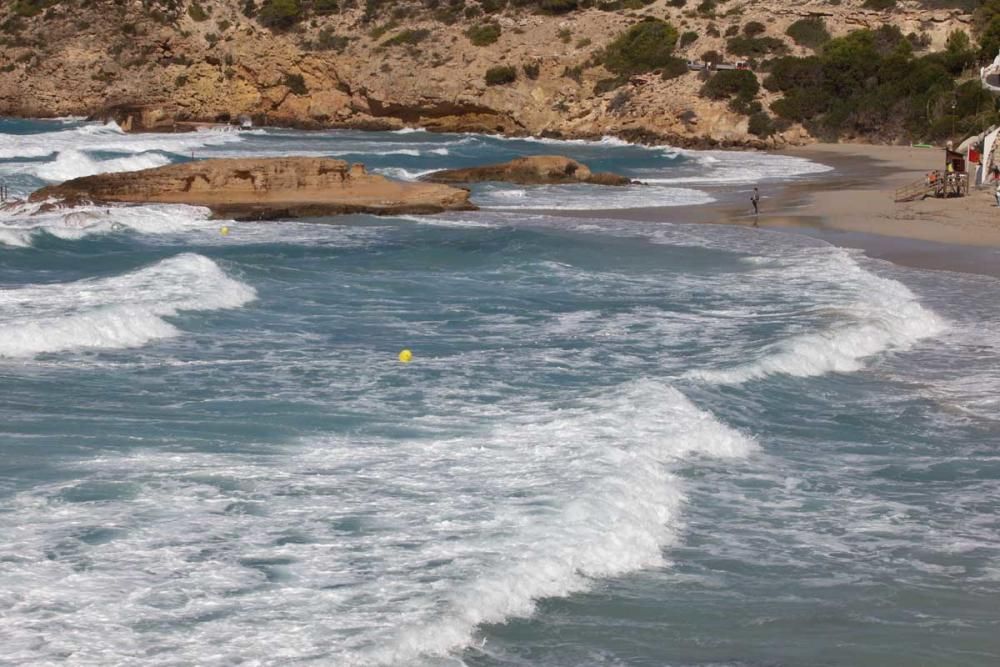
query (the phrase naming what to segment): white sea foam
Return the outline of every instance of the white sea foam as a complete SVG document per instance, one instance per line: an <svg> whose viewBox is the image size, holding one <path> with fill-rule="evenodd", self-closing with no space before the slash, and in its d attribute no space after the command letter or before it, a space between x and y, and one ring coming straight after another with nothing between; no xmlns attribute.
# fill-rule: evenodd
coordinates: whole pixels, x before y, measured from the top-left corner
<svg viewBox="0 0 1000 667"><path fill-rule="evenodd" d="M391 178L410 181L415 181L427 174L433 173L437 169L416 170L412 170L404 168L394 167L386 167L382 168L376 168L371 171L381 174Z"/></svg>
<svg viewBox="0 0 1000 667"><path fill-rule="evenodd" d="M4 135L4 141L0 148L0 158L13 159L27 157L42 157L71 150L104 151L119 153L143 153L151 151L160 151L184 154L192 150L243 140L240 132L222 128L201 130L187 133L153 134L127 134L113 122L106 125L88 124L75 128L46 133L22 135Z"/></svg>
<svg viewBox="0 0 1000 667"><path fill-rule="evenodd" d="M51 182L60 182L101 173L110 173L140 170L162 166L170 163L170 159L161 153L149 153L139 154L128 157L100 160L95 159L80 150L69 149L58 153L54 161L41 163L33 162L21 167L21 171Z"/></svg>
<svg viewBox="0 0 1000 667"><path fill-rule="evenodd" d="M664 176L654 173L648 175L641 173L634 178L644 183L665 185L691 183L711 184L716 183L751 184L770 179L786 179L792 177L823 173L831 171L832 167L803 158L765 153L753 153L730 151L684 151L684 155L699 163L702 167L697 175L679 176Z"/></svg>
<svg viewBox="0 0 1000 667"><path fill-rule="evenodd" d="M69 481L39 486L10 500L10 512L0 513L1 606L16 610L5 618L5 657L22 665L68 656L77 664L127 662L140 648L147 664L204 662L208 646L214 663L235 664L268 656L278 663L311 660L337 665L420 664L471 644L479 624L532 614L536 600L587 589L595 579L663 565L663 550L677 535L684 492L670 468L691 456L743 457L755 447L752 440L717 421L668 385L639 380L571 405L533 402L466 419L463 435L436 439L379 440L362 437L321 437L282 448L278 457L234 452L147 451L85 459ZM38 632L72 622L72 633L49 632L49 642L35 642Z"/></svg>
<svg viewBox="0 0 1000 667"><path fill-rule="evenodd" d="M374 658L378 664L405 664L422 655L442 655L471 643L477 625L533 614L537 599L562 596L587 589L594 579L616 576L639 569L664 565L662 550L676 535L683 496L679 481L670 474L666 466L686 456L742 457L754 449L754 442L700 410L675 388L642 380L622 388L620 393L578 410L563 410L543 421L523 423L494 435L498 442L484 444L485 448L514 446L526 452L541 448L551 455L564 456L563 463L571 468L579 466L588 478L583 487L552 507L542 518L520 521L516 548L502 550L506 557L479 570L471 580L459 582L438 600L430 620L407 624L395 631L391 642L367 652L361 662Z"/></svg>
<svg viewBox="0 0 1000 667"><path fill-rule="evenodd" d="M159 262L151 266L116 277L84 280L63 284L30 285L16 289L0 290L0 310L4 334L0 341L0 357L30 357L41 353L92 348L124 348L142 345L152 340L178 335L179 331L162 317L175 315L181 311L200 311L240 307L256 297L253 288L227 276L218 265L204 256L186 253Z"/></svg>
<svg viewBox="0 0 1000 667"><path fill-rule="evenodd" d="M12 247L24 248L32 246L32 234L31 230L19 228L7 228L0 226L0 244L6 245Z"/></svg>
<svg viewBox="0 0 1000 667"><path fill-rule="evenodd" d="M472 201L483 208L501 210L603 210L701 205L715 201L709 194L696 189L653 186L636 186L610 187L579 185L559 185L509 189L490 185L474 190Z"/></svg>
<svg viewBox="0 0 1000 667"><path fill-rule="evenodd" d="M758 284L780 281L793 285L820 277L849 290L842 300L831 301L825 308L833 320L824 328L795 335L768 345L754 360L727 368L694 370L687 373L689 377L722 384L736 384L778 374L807 377L834 372L854 372L863 368L866 359L883 352L907 350L922 339L938 335L947 329L946 322L935 313L923 307L912 292L900 282L879 276L862 267L849 251L836 248L822 248L802 256L793 262L780 262L775 266L764 265L756 271Z"/></svg>
<svg viewBox="0 0 1000 667"><path fill-rule="evenodd" d="M101 206L93 205L43 211L43 203L25 203L0 211L0 242L10 246L25 247L32 245L39 234L46 233L65 240L77 240L91 235L127 231L156 235L169 235L198 231L217 236L219 226L226 225L226 221L210 220L210 212L207 208L181 205Z"/></svg>

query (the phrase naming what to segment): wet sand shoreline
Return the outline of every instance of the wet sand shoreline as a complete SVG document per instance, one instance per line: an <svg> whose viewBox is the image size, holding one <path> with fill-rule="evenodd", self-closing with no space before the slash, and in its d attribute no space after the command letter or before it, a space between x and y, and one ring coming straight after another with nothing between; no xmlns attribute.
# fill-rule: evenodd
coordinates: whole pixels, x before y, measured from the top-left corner
<svg viewBox="0 0 1000 667"><path fill-rule="evenodd" d="M870 257L917 268L981 274L1000 277L1000 209L995 207L992 189L973 190L968 197L953 199L928 199L898 204L894 202L895 189L921 178L931 169L943 169L943 150L907 147L848 144L819 144L786 150L780 154L804 158L833 167L832 171L796 178L786 183L770 181L761 184L760 216L752 215L749 197L752 185L715 186L707 189L717 202L699 206L586 212L593 217L686 223L726 224L784 230L809 235L839 246L861 249Z"/></svg>

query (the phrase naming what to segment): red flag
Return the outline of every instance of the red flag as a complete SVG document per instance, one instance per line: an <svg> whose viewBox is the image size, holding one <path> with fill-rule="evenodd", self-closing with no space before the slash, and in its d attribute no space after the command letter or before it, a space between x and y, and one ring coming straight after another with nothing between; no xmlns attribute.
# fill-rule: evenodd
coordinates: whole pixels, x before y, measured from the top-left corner
<svg viewBox="0 0 1000 667"><path fill-rule="evenodd" d="M974 148L970 148L968 154L968 161L971 163L980 163L980 155L978 151Z"/></svg>

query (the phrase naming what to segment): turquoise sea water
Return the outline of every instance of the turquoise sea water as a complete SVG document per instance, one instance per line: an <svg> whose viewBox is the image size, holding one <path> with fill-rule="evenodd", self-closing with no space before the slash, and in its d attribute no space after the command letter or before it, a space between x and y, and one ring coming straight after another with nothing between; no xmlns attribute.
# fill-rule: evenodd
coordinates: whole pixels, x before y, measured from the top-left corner
<svg viewBox="0 0 1000 667"><path fill-rule="evenodd" d="M18 194L73 176L216 155L340 155L397 177L533 153L563 153L652 183L622 190L479 186L483 211L422 218L353 217L317 222L226 223L192 207L129 207L40 212L28 205L0 213L0 664L619 665L993 665L1000 661L1000 420L1000 294L992 277L904 269L805 237L757 229L618 220L622 208L695 205L792 170L805 178L823 167L784 156L643 149L614 142L560 143L430 134L266 131L136 136L81 122L0 121L0 177ZM414 350L413 364L395 360L403 347Z"/></svg>

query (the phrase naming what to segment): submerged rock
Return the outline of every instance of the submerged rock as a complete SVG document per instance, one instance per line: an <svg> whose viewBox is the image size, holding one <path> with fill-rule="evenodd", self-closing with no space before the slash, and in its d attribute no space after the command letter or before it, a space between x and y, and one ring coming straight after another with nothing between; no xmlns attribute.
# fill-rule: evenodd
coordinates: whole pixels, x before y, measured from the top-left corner
<svg viewBox="0 0 1000 667"><path fill-rule="evenodd" d="M579 183L615 186L629 185L634 182L626 177L611 173L594 173L580 162L561 156L530 156L516 159L500 164L469 168L437 171L423 176L421 180L437 183L467 183L489 181L504 182L528 185Z"/></svg>
<svg viewBox="0 0 1000 667"><path fill-rule="evenodd" d="M84 201L98 202L161 203L191 204L209 207L215 216L243 220L307 217L353 213L391 214L436 213L448 210L474 210L467 190L434 184L400 182L366 172L363 165L325 158L289 157L285 158L211 159L130 172L102 174L74 179L61 184L43 188L31 194L30 201L60 200L71 204Z"/></svg>

